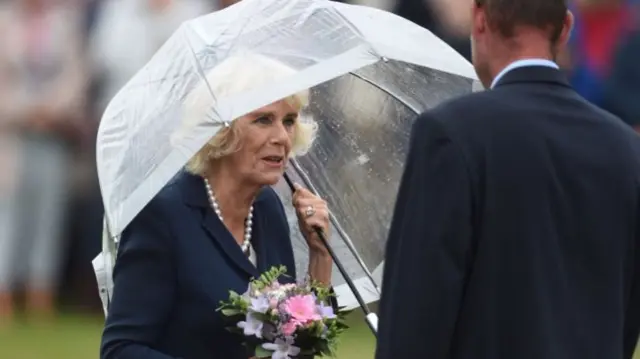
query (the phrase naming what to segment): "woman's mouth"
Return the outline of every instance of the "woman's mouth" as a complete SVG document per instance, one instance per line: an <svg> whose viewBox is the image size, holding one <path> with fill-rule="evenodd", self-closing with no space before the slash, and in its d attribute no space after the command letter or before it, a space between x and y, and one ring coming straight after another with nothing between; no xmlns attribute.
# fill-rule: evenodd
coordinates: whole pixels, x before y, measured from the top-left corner
<svg viewBox="0 0 640 359"><path fill-rule="evenodd" d="M282 156L268 156L263 158L263 160L271 167L282 167L284 161L284 157Z"/></svg>

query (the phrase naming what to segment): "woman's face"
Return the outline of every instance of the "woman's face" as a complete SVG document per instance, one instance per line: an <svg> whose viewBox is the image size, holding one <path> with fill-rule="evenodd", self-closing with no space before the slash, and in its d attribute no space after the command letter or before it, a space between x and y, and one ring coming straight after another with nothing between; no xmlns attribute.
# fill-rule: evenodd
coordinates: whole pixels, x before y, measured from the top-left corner
<svg viewBox="0 0 640 359"><path fill-rule="evenodd" d="M240 180L256 185L272 185L278 182L284 171L292 145L294 139L296 123L298 119L298 110L284 100L282 100L256 110L236 120L237 132L240 136L239 143L240 147L238 151L228 156L229 163Z"/></svg>

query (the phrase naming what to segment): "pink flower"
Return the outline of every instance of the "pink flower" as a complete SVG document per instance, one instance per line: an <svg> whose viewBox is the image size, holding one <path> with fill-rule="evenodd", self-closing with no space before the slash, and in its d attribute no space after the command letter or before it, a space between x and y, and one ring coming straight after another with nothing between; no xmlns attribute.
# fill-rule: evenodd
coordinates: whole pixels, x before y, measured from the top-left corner
<svg viewBox="0 0 640 359"><path fill-rule="evenodd" d="M297 323L304 323L321 319L321 317L317 311L315 300L312 295L296 295L286 300L283 304L282 309L292 317Z"/></svg>
<svg viewBox="0 0 640 359"><path fill-rule="evenodd" d="M286 336L290 336L293 335L297 328L298 328L299 324L297 321L293 320L290 321L282 325L281 328L282 333Z"/></svg>

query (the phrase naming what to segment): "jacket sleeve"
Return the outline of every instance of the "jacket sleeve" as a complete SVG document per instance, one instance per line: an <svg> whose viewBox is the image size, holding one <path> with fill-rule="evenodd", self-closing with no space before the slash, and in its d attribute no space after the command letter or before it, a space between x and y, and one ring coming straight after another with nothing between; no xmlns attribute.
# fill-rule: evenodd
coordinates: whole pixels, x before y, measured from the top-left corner
<svg viewBox="0 0 640 359"><path fill-rule="evenodd" d="M102 338L101 359L172 359L171 357L157 351L153 348L161 338L161 334L172 309L176 288L176 277L172 252L172 237L166 221L157 210L157 203L152 202L139 214L123 233L114 270L114 290Z"/></svg>
<svg viewBox="0 0 640 359"><path fill-rule="evenodd" d="M625 310L624 335L624 359L632 359L638 342L640 331L640 255L638 251L640 248L640 197L637 204L636 222L636 234L634 239L628 252L627 263L627 269L628 277L627 281L629 290L626 297Z"/></svg>
<svg viewBox="0 0 640 359"><path fill-rule="evenodd" d="M448 358L457 319L473 257L472 226L473 203L471 175L460 145L451 138L441 122L434 120L430 114L423 114L414 124L407 161L401 181L387 244L380 307L380 317L376 358L420 358L443 359Z"/></svg>

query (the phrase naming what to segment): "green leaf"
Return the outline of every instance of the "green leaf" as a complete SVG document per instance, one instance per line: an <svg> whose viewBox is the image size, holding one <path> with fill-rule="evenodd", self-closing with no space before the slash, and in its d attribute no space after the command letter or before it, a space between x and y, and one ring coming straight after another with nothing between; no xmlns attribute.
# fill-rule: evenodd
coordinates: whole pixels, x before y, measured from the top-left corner
<svg viewBox="0 0 640 359"><path fill-rule="evenodd" d="M257 312L253 312L252 315L255 318L262 322L263 322L267 321L268 317L266 314L261 313Z"/></svg>
<svg viewBox="0 0 640 359"><path fill-rule="evenodd" d="M271 358L271 357L273 354L273 352L266 349L260 345L256 347L255 352L255 356L259 358Z"/></svg>
<svg viewBox="0 0 640 359"><path fill-rule="evenodd" d="M275 281L280 277L286 274L286 266L281 266L279 267L273 267L264 273L257 279L251 281L252 287L257 290L261 290Z"/></svg>
<svg viewBox="0 0 640 359"><path fill-rule="evenodd" d="M223 308L221 311L223 315L228 316L233 316L243 314L243 313L241 310L228 308Z"/></svg>

